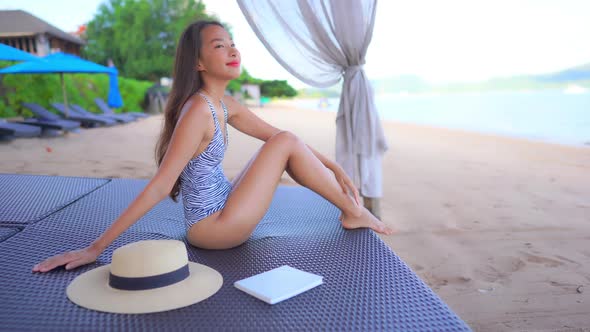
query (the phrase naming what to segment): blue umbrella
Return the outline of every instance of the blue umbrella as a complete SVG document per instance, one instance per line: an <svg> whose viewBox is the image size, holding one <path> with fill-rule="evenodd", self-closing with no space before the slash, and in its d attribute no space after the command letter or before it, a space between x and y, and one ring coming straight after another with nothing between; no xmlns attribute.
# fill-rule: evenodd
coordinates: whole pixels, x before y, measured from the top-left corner
<svg viewBox="0 0 590 332"><path fill-rule="evenodd" d="M0 60L17 61L34 61L40 58L10 46L0 43Z"/></svg>
<svg viewBox="0 0 590 332"><path fill-rule="evenodd" d="M109 87L108 102L108 106L114 108L123 107L123 102L118 86L118 70L114 67L110 67L116 71L113 73L109 73Z"/></svg>
<svg viewBox="0 0 590 332"><path fill-rule="evenodd" d="M30 61L22 63L0 70L0 73L7 74L29 74L52 73L115 73L114 69L91 62L80 58L74 55L59 52L41 58L37 61Z"/></svg>
<svg viewBox="0 0 590 332"><path fill-rule="evenodd" d="M115 69L104 66L85 60L73 55L59 52L43 57L36 61L31 61L25 62L12 66L0 70L0 74L31 74L54 73L59 73L61 81L65 107L65 115L68 116L68 106L63 73L104 73L108 74L113 73L117 73Z"/></svg>

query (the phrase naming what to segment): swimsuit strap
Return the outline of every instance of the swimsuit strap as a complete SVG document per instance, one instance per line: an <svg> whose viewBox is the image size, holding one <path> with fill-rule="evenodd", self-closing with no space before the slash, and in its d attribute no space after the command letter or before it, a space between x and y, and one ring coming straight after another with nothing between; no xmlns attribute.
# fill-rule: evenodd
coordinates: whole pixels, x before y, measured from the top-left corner
<svg viewBox="0 0 590 332"><path fill-rule="evenodd" d="M229 138L227 128L228 111L223 101L220 101L224 112L224 122L225 134L224 147L226 151L227 147L227 146L229 142ZM215 123L220 127L215 110L215 109L212 103L207 96L200 92L198 92L206 101L212 113Z"/></svg>
<svg viewBox="0 0 590 332"><path fill-rule="evenodd" d="M215 115L214 111L215 111L213 104L211 102L207 96L200 92L198 92L199 95L204 98L208 105L210 109L213 113ZM213 117L216 118L216 116Z"/></svg>
<svg viewBox="0 0 590 332"><path fill-rule="evenodd" d="M226 106L223 102L224 101L220 101L224 112L224 119L225 117L224 125L226 137L225 144L228 145L229 145L229 139L227 127L228 116L228 112ZM226 147L227 149L227 146Z"/></svg>

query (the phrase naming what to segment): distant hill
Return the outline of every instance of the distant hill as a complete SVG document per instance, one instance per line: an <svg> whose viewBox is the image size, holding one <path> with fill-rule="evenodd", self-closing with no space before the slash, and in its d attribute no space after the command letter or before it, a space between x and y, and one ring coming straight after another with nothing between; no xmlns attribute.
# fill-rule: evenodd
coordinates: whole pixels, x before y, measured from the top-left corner
<svg viewBox="0 0 590 332"><path fill-rule="evenodd" d="M297 91L297 97L302 98L339 98L342 86L342 80L339 83L331 87L327 88L304 88Z"/></svg>
<svg viewBox="0 0 590 332"><path fill-rule="evenodd" d="M402 75L396 77L384 79L380 79L372 80L373 87L376 93L399 92L417 93L430 90L432 87L430 84L418 76L414 75Z"/></svg>
<svg viewBox="0 0 590 332"><path fill-rule="evenodd" d="M569 69L564 70L559 72L545 75L540 75L535 78L542 81L559 82L570 82L579 81L590 80L590 63L583 65Z"/></svg>
<svg viewBox="0 0 590 332"><path fill-rule="evenodd" d="M377 94L390 93L447 93L466 92L503 91L514 91L548 89L564 89L569 86L573 85L590 88L590 63L551 73L536 75L524 75L508 77L499 77L480 82L453 83L436 85L430 84L425 80L418 76L414 75L402 75L389 78L371 80L374 89ZM299 91L299 96L310 97L338 97L341 90L341 83L333 87L325 89L315 89L311 88L305 89Z"/></svg>
<svg viewBox="0 0 590 332"><path fill-rule="evenodd" d="M379 93L415 93L434 92L443 93L481 91L495 91L500 90L509 91L547 89L560 89L565 88L570 85L578 85L583 87L590 88L590 63L583 65L552 73L537 75L522 75L518 76L494 78L480 82L453 83L449 84L433 85L429 84L418 76L406 75L386 79L374 80L373 83L375 90Z"/></svg>

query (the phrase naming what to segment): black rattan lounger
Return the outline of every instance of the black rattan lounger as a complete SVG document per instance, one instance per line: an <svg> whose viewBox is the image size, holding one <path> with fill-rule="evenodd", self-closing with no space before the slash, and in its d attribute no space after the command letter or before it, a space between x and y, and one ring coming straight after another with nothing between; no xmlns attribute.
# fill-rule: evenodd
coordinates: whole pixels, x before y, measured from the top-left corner
<svg viewBox="0 0 590 332"><path fill-rule="evenodd" d="M81 122L82 125L86 127L109 126L116 124L114 120L94 115L88 115L79 113L79 112L69 104L67 112L67 118L72 120ZM64 104L58 103L52 103L53 108L57 110L61 115L66 116L66 108Z"/></svg>
<svg viewBox="0 0 590 332"><path fill-rule="evenodd" d="M22 121L17 121L17 122L26 124L39 126L43 128L62 130L67 131L74 130L80 127L80 122L69 120L65 120L53 113L47 110L40 105L33 103L23 103L22 105L31 111L35 116L35 118L29 118Z"/></svg>
<svg viewBox="0 0 590 332"><path fill-rule="evenodd" d="M121 123L130 122L126 119L117 119L116 117L112 117L104 114L98 114L88 111L83 107L79 105L73 104L69 105L73 110L79 114L86 116L91 116L96 117L105 121L109 126L116 125L117 123Z"/></svg>
<svg viewBox="0 0 590 332"><path fill-rule="evenodd" d="M100 110L105 114L115 115L112 109L105 103L103 99L97 97L94 101ZM136 112L128 112L126 113L115 114L118 115L121 115L128 116L134 119L143 118L148 117L148 115L144 113Z"/></svg>
<svg viewBox="0 0 590 332"><path fill-rule="evenodd" d="M33 265L52 255L86 246L99 236L146 186L147 180L113 179L91 191L78 189L79 182L63 177L38 177L38 181L55 181L53 186L37 186L37 190L58 195L73 191L79 193L79 198L47 215L0 243L0 267L3 277L0 286L0 320L3 330L115 331L122 330L155 331L216 330L280 331L284 330L305 331L345 330L366 331L470 331L469 327L373 232L367 229L343 230L338 220L339 210L320 196L302 187L279 186L268 211L248 241L239 247L227 250L202 250L188 245L185 238L182 205L167 199L158 204L110 245L95 263L68 272L62 268L43 274L30 272ZM88 270L109 263L113 250L125 244L146 239L179 239L187 244L189 260L210 266L222 274L224 281L220 291L206 300L190 306L166 312L138 315L102 313L79 307L68 300L65 293L66 287L75 277ZM269 305L233 287L235 281L278 267L286 265L323 276L324 284L276 305ZM26 212L26 207L34 208L40 202L22 197L19 202ZM62 181L71 181L64 186Z"/></svg>
<svg viewBox="0 0 590 332"><path fill-rule="evenodd" d="M11 122L0 120L0 139L7 139L27 137L37 137L41 135L41 129L37 126L27 125L19 123Z"/></svg>

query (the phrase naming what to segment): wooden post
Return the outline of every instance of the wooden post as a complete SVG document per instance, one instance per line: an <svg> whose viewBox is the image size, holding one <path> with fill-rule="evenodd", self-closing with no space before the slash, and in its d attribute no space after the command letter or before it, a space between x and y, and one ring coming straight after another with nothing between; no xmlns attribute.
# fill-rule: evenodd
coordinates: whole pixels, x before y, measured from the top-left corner
<svg viewBox="0 0 590 332"><path fill-rule="evenodd" d="M65 118L68 118L68 104L66 90L64 78L63 71L60 75L61 82L63 95L64 100L65 114Z"/></svg>
<svg viewBox="0 0 590 332"><path fill-rule="evenodd" d="M364 205L374 216L380 220L382 220L381 215L380 199L379 198L375 198L363 197L363 201Z"/></svg>

